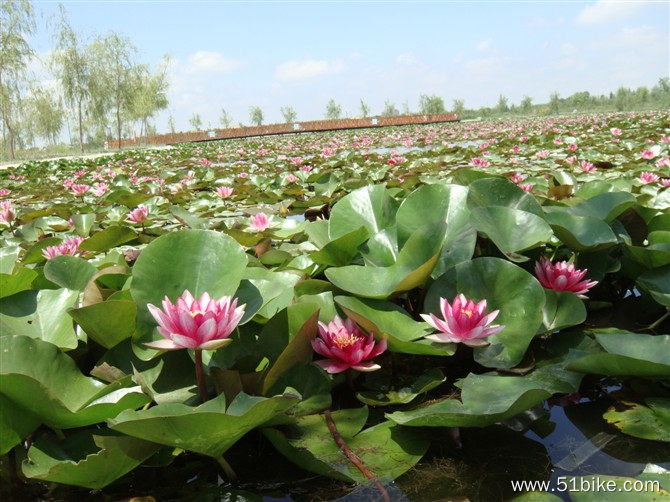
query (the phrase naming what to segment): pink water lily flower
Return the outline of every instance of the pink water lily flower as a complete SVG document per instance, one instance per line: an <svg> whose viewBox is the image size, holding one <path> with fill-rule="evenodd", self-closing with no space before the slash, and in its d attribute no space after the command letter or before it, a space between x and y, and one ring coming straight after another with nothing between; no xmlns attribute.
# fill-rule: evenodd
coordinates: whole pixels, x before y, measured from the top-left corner
<svg viewBox="0 0 670 502"><path fill-rule="evenodd" d="M642 184L645 184L654 183L659 180L659 176L653 173L644 171L640 175L638 179Z"/></svg>
<svg viewBox="0 0 670 502"><path fill-rule="evenodd" d="M161 350L176 350L181 349L214 350L233 342L229 337L244 315L245 305L237 306L237 298L233 299L228 295L215 300L205 291L197 301L192 295L189 290L185 290L173 305L166 295L162 303L162 310L151 304L146 305L149 311L159 325L157 329L164 339L144 344L148 347Z"/></svg>
<svg viewBox="0 0 670 502"><path fill-rule="evenodd" d="M11 194L11 190L6 188L1 188L0 191L0 197L2 197L7 196Z"/></svg>
<svg viewBox="0 0 670 502"><path fill-rule="evenodd" d="M593 163L586 161L582 161L580 164L580 168L583 172L587 173L591 173L596 172L597 169Z"/></svg>
<svg viewBox="0 0 670 502"><path fill-rule="evenodd" d="M490 325L499 314L499 310L495 310L486 315L487 300L476 303L466 298L463 294L458 294L451 304L446 298L440 298L440 311L442 315L442 319L433 314L421 314L422 318L439 332L425 338L441 343L461 343L473 347L489 345L483 338L496 334L504 329L504 325Z"/></svg>
<svg viewBox="0 0 670 502"><path fill-rule="evenodd" d="M250 227L255 230L260 232L265 230L270 226L270 222L266 214L262 212L250 217Z"/></svg>
<svg viewBox="0 0 670 502"><path fill-rule="evenodd" d="M82 196L87 193L90 188L90 186L85 184L73 184L72 186L71 184L71 189L74 194L80 196Z"/></svg>
<svg viewBox="0 0 670 502"><path fill-rule="evenodd" d="M233 188L225 186L221 186L216 188L217 195L223 199L229 198L232 194L233 192Z"/></svg>
<svg viewBox="0 0 670 502"><path fill-rule="evenodd" d="M647 160L652 159L656 156L655 155L653 151L649 149L644 149L640 154L641 158Z"/></svg>
<svg viewBox="0 0 670 502"><path fill-rule="evenodd" d="M343 321L339 316L335 316L333 320L326 324L322 322L318 322L318 336L311 342L314 352L327 358L315 362L329 373L339 373L350 368L359 371L368 372L380 369L379 365L371 360L385 351L388 343L383 339L375 343L373 333L366 336L354 322L348 318Z"/></svg>
<svg viewBox="0 0 670 502"><path fill-rule="evenodd" d="M662 187L670 187L670 178L664 178L659 181L661 182L659 182Z"/></svg>
<svg viewBox="0 0 670 502"><path fill-rule="evenodd" d="M296 176L291 173L286 176L286 181L290 183L293 183L297 181L298 179Z"/></svg>
<svg viewBox="0 0 670 502"><path fill-rule="evenodd" d="M44 258L49 259L53 258L57 256L66 255L74 256L79 253L79 246L85 239L82 237L74 237L64 240L59 245L49 246L42 250L42 254Z"/></svg>
<svg viewBox="0 0 670 502"><path fill-rule="evenodd" d="M147 219L148 215L148 209L145 205L140 204L128 214L127 218L129 222L136 223L142 223Z"/></svg>
<svg viewBox="0 0 670 502"><path fill-rule="evenodd" d="M574 293L581 298L586 298L585 294L589 289L598 284L598 281L593 281L583 280L588 269L579 270L575 268L574 264L564 261L553 263L548 259L543 257L535 265L535 274L542 286L547 289L551 289L557 291L569 291Z"/></svg>
<svg viewBox="0 0 670 502"><path fill-rule="evenodd" d="M10 225L15 218L16 212L14 208L11 200L4 200L0 202L0 223L4 223Z"/></svg>

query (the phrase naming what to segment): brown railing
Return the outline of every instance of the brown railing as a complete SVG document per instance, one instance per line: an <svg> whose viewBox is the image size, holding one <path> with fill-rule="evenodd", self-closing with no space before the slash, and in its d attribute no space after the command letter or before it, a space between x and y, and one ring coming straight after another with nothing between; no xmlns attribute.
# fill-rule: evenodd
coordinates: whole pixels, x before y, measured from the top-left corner
<svg viewBox="0 0 670 502"><path fill-rule="evenodd" d="M284 134L340 130L402 125L450 122L459 120L458 115L451 113L445 114L422 114L387 117L360 118L329 120L321 120L291 123L250 126L229 127L224 129L214 129L201 131L183 132L144 137L128 138L121 139L121 147L131 147L149 144L156 145L238 138ZM118 147L118 139L109 139L107 143L110 148Z"/></svg>

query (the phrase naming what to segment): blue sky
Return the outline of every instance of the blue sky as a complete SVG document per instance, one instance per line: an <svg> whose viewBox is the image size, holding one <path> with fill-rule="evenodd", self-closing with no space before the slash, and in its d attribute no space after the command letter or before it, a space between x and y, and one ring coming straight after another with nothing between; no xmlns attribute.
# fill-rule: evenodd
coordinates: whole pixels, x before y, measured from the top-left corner
<svg viewBox="0 0 670 502"><path fill-rule="evenodd" d="M169 112L174 116L178 129L188 129L187 120L194 111L200 114L205 124L217 125L221 107L225 107L237 122L248 123L250 106L262 106L267 122L280 121L280 106L293 105L300 120L322 118L327 100L335 97L349 116L357 116L361 97L378 113L389 98L399 109L405 100L415 110L420 93L439 94L449 107L455 98L464 99L468 108L495 104L500 92L516 103L526 94L541 103L556 89L563 97L581 89L600 94L623 86L651 85L670 72L669 2L601 1L584 2L143 2L64 2L73 28L86 38L112 30L128 35L139 49L137 60L154 65L166 54L171 55L170 84L170 109L157 118L158 129L164 129ZM57 2L34 2L39 29L31 42L43 61L53 46L53 29L47 25L57 15ZM45 79L38 62L30 66Z"/></svg>

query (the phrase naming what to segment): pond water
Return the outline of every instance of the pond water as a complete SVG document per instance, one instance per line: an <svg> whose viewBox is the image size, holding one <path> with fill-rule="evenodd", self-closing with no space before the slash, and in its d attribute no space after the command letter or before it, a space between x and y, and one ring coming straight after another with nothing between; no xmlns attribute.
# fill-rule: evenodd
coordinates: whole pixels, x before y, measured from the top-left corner
<svg viewBox="0 0 670 502"><path fill-rule="evenodd" d="M670 445L625 436L604 422L601 415L611 403L608 391L619 392L618 386L608 387L601 382L594 382L587 394L577 402L562 407L563 402L538 406L502 424L484 428L461 429L459 446L450 430L439 428L426 430L432 439L429 452L417 466L386 487L392 501L466 500L488 502L514 498L511 481L526 480L550 481L550 487L556 489L559 476L613 475L634 477L650 466L654 469L670 469ZM237 472L240 479L233 484L222 479L215 462L195 455L182 454L175 458L171 467L142 467L101 491L91 492L82 489L35 483L28 486L15 484L10 489L7 458L2 459L2 487L0 494L2 500L109 500L126 500L130 497L138 497L135 502L156 500L289 501L335 500L351 502L384 500L375 485L357 487L303 471L281 457L259 433L253 432L233 447L226 456ZM157 457L152 465L159 466L167 459ZM568 501L567 493L553 492Z"/></svg>

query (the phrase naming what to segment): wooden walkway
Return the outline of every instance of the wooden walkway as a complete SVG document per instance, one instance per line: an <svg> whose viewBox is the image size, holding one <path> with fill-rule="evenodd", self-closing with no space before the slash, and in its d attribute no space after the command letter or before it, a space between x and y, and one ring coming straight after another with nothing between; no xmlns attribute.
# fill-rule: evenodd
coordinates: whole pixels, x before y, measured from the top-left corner
<svg viewBox="0 0 670 502"><path fill-rule="evenodd" d="M254 126L230 127L223 129L214 129L201 131L173 133L153 136L121 139L121 144L115 139L108 139L108 147L129 147L145 145L167 145L187 142L210 141L215 140L300 133L358 129L418 124L426 124L459 121L458 115L451 113L446 114L428 114L404 115L389 117L358 118L350 119L324 120Z"/></svg>

